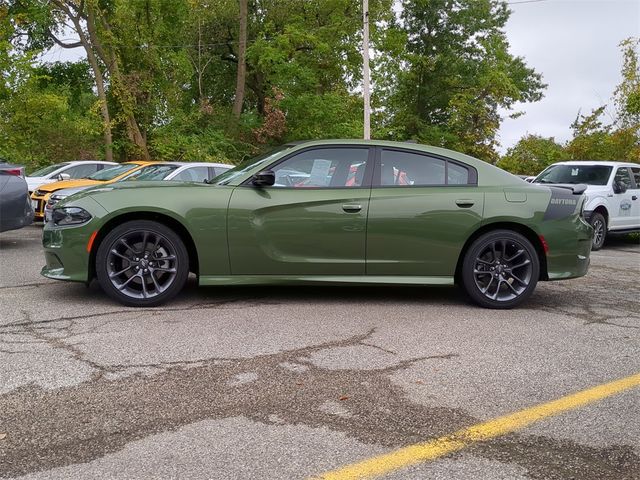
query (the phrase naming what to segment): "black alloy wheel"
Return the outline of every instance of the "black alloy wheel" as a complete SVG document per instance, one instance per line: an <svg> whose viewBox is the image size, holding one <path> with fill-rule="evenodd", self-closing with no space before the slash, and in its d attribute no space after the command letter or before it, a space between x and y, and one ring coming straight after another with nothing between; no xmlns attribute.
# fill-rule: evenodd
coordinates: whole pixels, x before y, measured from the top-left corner
<svg viewBox="0 0 640 480"><path fill-rule="evenodd" d="M157 222L142 220L127 222L115 228L101 241L96 257L96 271L99 282L104 291L113 298L128 306L156 306L172 298L183 288L189 273L188 253L180 237L172 230L166 226Z"/></svg>
<svg viewBox="0 0 640 480"><path fill-rule="evenodd" d="M465 255L462 271L462 279L465 290L475 302L484 307L493 308L513 308L527 299L533 292L538 281L540 268L538 254L529 240L519 233L507 230L499 230L483 234L472 244Z"/></svg>

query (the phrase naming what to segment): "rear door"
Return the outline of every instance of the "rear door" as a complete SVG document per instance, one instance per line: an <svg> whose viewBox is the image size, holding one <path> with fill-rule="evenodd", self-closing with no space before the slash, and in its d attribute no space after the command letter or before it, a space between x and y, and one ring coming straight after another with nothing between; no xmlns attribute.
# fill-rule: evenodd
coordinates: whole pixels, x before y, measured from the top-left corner
<svg viewBox="0 0 640 480"><path fill-rule="evenodd" d="M452 276L461 250L469 235L482 221L484 195L478 191L476 170L469 166L446 158L413 151L391 148L379 148L377 152L367 229L367 275L429 276Z"/></svg>
<svg viewBox="0 0 640 480"><path fill-rule="evenodd" d="M232 274L255 275L365 275L365 236L373 162L373 149L365 146L329 146L325 147L313 147L293 153L270 167L276 178L275 186L257 187L248 182L233 191L228 212L228 233L231 268Z"/></svg>

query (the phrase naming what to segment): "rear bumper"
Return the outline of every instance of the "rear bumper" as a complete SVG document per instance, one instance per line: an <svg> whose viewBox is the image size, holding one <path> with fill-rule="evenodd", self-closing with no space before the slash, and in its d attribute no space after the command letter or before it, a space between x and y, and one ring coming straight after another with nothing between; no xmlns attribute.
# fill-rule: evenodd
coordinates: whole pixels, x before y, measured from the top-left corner
<svg viewBox="0 0 640 480"><path fill-rule="evenodd" d="M590 256L592 244L593 228L577 215L572 219L565 219L546 223L543 235L549 246L549 250L546 257L548 280L556 280L580 277L587 274L590 263Z"/></svg>

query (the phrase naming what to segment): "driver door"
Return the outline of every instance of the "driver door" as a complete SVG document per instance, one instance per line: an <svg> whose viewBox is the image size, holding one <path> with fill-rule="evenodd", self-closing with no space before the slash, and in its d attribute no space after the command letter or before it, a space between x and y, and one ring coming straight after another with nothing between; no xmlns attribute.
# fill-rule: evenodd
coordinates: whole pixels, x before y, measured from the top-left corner
<svg viewBox="0 0 640 480"><path fill-rule="evenodd" d="M622 229L634 227L633 208L633 187L630 173L628 167L618 167L613 180L613 187L618 181L626 186L626 191L619 193L613 193L613 197L610 200L613 208L610 213L609 226L610 229Z"/></svg>
<svg viewBox="0 0 640 480"><path fill-rule="evenodd" d="M256 187L249 181L233 190L228 211L228 234L231 269L232 275L365 275L366 228L373 163L373 148L358 146L313 147L299 151L271 166L276 178L274 186Z"/></svg>

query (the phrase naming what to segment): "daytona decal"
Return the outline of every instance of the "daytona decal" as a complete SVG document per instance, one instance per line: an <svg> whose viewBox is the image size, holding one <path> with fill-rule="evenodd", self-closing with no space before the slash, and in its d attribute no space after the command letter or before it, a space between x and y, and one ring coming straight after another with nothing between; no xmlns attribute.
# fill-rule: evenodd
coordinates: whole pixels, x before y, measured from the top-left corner
<svg viewBox="0 0 640 480"><path fill-rule="evenodd" d="M573 194L571 190L563 188L558 188L550 187L552 195L551 197L543 219L546 220L554 220L564 218L573 215L576 211L583 196Z"/></svg>

